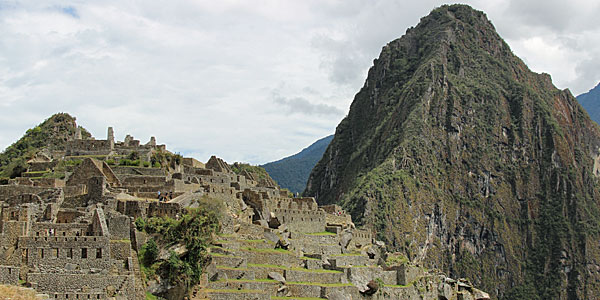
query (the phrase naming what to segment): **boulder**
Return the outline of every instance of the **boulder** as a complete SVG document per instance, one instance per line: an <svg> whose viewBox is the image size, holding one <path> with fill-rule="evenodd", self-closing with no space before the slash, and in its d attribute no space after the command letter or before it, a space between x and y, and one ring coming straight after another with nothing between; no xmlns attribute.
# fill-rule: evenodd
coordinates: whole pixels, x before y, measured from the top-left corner
<svg viewBox="0 0 600 300"><path fill-rule="evenodd" d="M73 271L77 269L79 265L71 263L66 263L65 265L65 269L71 271Z"/></svg>
<svg viewBox="0 0 600 300"><path fill-rule="evenodd" d="M476 300L489 300L490 298L489 294L478 289L474 288L473 287L473 292L472 290L473 295Z"/></svg>
<svg viewBox="0 0 600 300"><path fill-rule="evenodd" d="M283 236L278 240L278 244L277 248L288 249L288 248L290 244L289 239Z"/></svg>
<svg viewBox="0 0 600 300"><path fill-rule="evenodd" d="M274 272L269 272L268 274L268 278L271 279L275 280L283 284L285 284L286 281L284 277L280 273Z"/></svg>
<svg viewBox="0 0 600 300"><path fill-rule="evenodd" d="M367 286L367 290L363 292L367 295L372 295L376 293L377 292L379 288L379 284L376 281L372 280L368 282Z"/></svg>
<svg viewBox="0 0 600 300"><path fill-rule="evenodd" d="M340 244L343 247L341 248L346 248L349 244L353 237L351 232L349 231L345 231L341 233Z"/></svg>
<svg viewBox="0 0 600 300"><path fill-rule="evenodd" d="M289 295L290 291L288 286L284 285L282 285L282 286L278 288L277 293L278 296L284 296L284 297Z"/></svg>
<svg viewBox="0 0 600 300"><path fill-rule="evenodd" d="M267 241L270 241L276 244L279 242L279 236L273 232L267 231L263 233L264 236Z"/></svg>

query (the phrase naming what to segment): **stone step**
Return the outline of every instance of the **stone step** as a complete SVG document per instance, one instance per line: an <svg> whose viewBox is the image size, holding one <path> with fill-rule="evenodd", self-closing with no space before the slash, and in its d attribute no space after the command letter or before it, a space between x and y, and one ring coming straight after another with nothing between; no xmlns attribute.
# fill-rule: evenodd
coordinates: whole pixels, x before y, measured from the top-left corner
<svg viewBox="0 0 600 300"><path fill-rule="evenodd" d="M245 258L233 256L218 254L213 254L214 255L211 255L212 262L216 264L215 265L228 267L235 268L246 268L247 266L247 261Z"/></svg>
<svg viewBox="0 0 600 300"><path fill-rule="evenodd" d="M264 249L248 248L244 248L236 251L232 251L234 256L242 257L246 258L248 264L275 264L293 268L300 267L304 265L303 260L297 257L293 252L285 250L279 249Z"/></svg>
<svg viewBox="0 0 600 300"><path fill-rule="evenodd" d="M296 251L300 251L304 253L316 254L333 255L342 253L341 246L337 244L320 244L316 243L314 244L309 242L303 241L305 242L290 240L290 249Z"/></svg>
<svg viewBox="0 0 600 300"><path fill-rule="evenodd" d="M297 269L291 269L285 270L284 275L287 281L292 282L307 282L316 283L335 284L348 283L344 272L328 270L315 270L301 269Z"/></svg>
<svg viewBox="0 0 600 300"><path fill-rule="evenodd" d="M364 256L359 254L355 255L351 254L339 254L328 257L328 260L332 267L339 267L362 266L372 266L376 265L377 261L371 259L370 260L368 256Z"/></svg>
<svg viewBox="0 0 600 300"><path fill-rule="evenodd" d="M281 274L283 277L285 269L289 269L287 267L275 265L261 264L248 264L248 269L250 269L254 271L256 280L257 279L267 279L268 277L268 273L273 272Z"/></svg>
<svg viewBox="0 0 600 300"><path fill-rule="evenodd" d="M258 290L242 290L232 289L234 290L226 289L215 290L213 289L208 289L204 291L208 299L215 300L244 300L248 299L257 300L267 300L271 299L270 295L262 291Z"/></svg>
<svg viewBox="0 0 600 300"><path fill-rule="evenodd" d="M219 278L238 279L254 280L255 278L255 272L246 268L233 268L221 266L217 266L216 269L219 274Z"/></svg>
<svg viewBox="0 0 600 300"><path fill-rule="evenodd" d="M262 291L271 295L275 295L280 285L278 281L272 280L261 279L253 280L234 280L231 279L219 281L209 282L208 288L216 290L258 290Z"/></svg>

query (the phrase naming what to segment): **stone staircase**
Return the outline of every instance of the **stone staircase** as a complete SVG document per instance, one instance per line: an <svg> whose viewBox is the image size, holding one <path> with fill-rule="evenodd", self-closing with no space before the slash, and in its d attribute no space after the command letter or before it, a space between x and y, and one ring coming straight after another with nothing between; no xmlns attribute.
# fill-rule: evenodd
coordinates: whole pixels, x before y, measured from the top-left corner
<svg viewBox="0 0 600 300"><path fill-rule="evenodd" d="M210 249L211 263L206 269L207 282L200 288L192 299L373 299L487 299L474 296L466 287L460 290L457 282L446 282L446 276L428 274L422 270L414 270L407 266L385 270L376 264L379 257L374 257L364 249L350 249L340 245L340 236L323 233L310 235L294 234L289 237L287 250L275 247L281 244L269 239L273 234L265 234L265 237L252 239L235 235L221 236ZM368 282L375 281L378 286L374 289Z"/></svg>

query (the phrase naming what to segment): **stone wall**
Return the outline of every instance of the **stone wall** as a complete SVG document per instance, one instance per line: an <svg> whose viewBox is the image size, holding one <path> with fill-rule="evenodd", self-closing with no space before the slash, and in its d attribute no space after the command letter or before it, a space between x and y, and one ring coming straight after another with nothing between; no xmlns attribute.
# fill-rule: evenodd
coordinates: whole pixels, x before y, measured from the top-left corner
<svg viewBox="0 0 600 300"><path fill-rule="evenodd" d="M26 194L34 194L40 196L41 199L45 201L51 201L55 202L60 200L61 197L65 198L61 188L51 188L30 186L16 185L0 185L0 202L4 201L12 205L17 205L22 204L28 202L19 202L13 199L18 199L19 196Z"/></svg>
<svg viewBox="0 0 600 300"><path fill-rule="evenodd" d="M55 161L45 162L33 162L29 163L29 165L28 172L37 172L50 170L54 168L57 164L59 160L53 160Z"/></svg>
<svg viewBox="0 0 600 300"><path fill-rule="evenodd" d="M311 211L292 209L274 209L273 213L278 220L281 224L285 224L291 231L295 231L303 233L310 233L321 232L325 231L325 213L322 211Z"/></svg>
<svg viewBox="0 0 600 300"><path fill-rule="evenodd" d="M68 237L85 236L89 234L89 224L85 223L62 223L40 222L36 222L31 225L30 236L35 237Z"/></svg>
<svg viewBox="0 0 600 300"><path fill-rule="evenodd" d="M66 155L69 156L94 155L109 155L113 149L112 145L109 140L73 140L67 142L67 148Z"/></svg>
<svg viewBox="0 0 600 300"><path fill-rule="evenodd" d="M122 185L126 187L143 187L164 186L166 183L166 176L158 176L136 175L124 177L122 181Z"/></svg>
<svg viewBox="0 0 600 300"><path fill-rule="evenodd" d="M130 239L131 221L130 217L125 215L111 215L106 220L109 230L111 240L119 240Z"/></svg>
<svg viewBox="0 0 600 300"><path fill-rule="evenodd" d="M31 283L33 288L40 292L49 293L75 293L79 292L84 293L102 294L107 295L107 287L113 287L115 291L133 289L127 285L131 285L127 281L134 282L132 275L114 275L92 274L63 274L56 276L55 274L29 273L26 280ZM135 294L133 291L127 294L127 299L135 299Z"/></svg>
<svg viewBox="0 0 600 300"><path fill-rule="evenodd" d="M0 284L17 285L18 285L19 275L20 268L12 266L4 266L0 265Z"/></svg>
<svg viewBox="0 0 600 300"><path fill-rule="evenodd" d="M142 217L146 217L148 212L149 204L150 203L142 201L134 200L129 200L127 201L117 201L117 206L116 210L122 214L135 218Z"/></svg>
<svg viewBox="0 0 600 300"><path fill-rule="evenodd" d="M31 267L42 265L59 265L67 263L82 263L83 260L93 261L96 267L104 266L106 268L111 265L110 260L110 249L109 238L100 236L72 237L55 237L19 237L18 242L19 251L21 251L24 263Z"/></svg>
<svg viewBox="0 0 600 300"><path fill-rule="evenodd" d="M81 217L85 215L85 213L84 212L73 209L59 209L57 214L56 217L56 223L71 223L75 221L76 219Z"/></svg>
<svg viewBox="0 0 600 300"><path fill-rule="evenodd" d="M171 218L178 218L181 214L182 209L179 203L175 203L155 202L151 202L149 206L148 213L148 217L162 217L167 216Z"/></svg>
<svg viewBox="0 0 600 300"><path fill-rule="evenodd" d="M131 248L131 244L129 240L111 240L110 242L111 256L112 259L121 260L126 260L133 255L137 255L134 253L132 253Z"/></svg>
<svg viewBox="0 0 600 300"><path fill-rule="evenodd" d="M69 178L67 182L68 186L83 184L88 184L88 180L93 177L106 177L106 182L113 186L120 186L120 181L110 168L105 162L96 160L91 158L86 158L80 165L76 167L73 173Z"/></svg>
<svg viewBox="0 0 600 300"><path fill-rule="evenodd" d="M356 246L363 246L371 244L372 240L372 235L370 231L369 230L359 229L354 229L352 233L352 238L351 242Z"/></svg>
<svg viewBox="0 0 600 300"><path fill-rule="evenodd" d="M86 194L87 194L87 184L82 184L78 185L66 186L63 189L65 198L68 197L73 197L80 196Z"/></svg>

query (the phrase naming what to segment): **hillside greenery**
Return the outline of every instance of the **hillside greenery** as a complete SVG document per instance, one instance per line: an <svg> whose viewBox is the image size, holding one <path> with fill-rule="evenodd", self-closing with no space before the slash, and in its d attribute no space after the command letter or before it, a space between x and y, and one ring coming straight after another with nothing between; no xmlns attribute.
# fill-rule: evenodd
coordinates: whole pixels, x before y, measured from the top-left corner
<svg viewBox="0 0 600 300"><path fill-rule="evenodd" d="M75 118L66 113L57 113L46 120L37 126L26 131L23 137L5 149L0 155L0 177L11 178L19 177L27 169L27 161L35 156L41 150L45 148L52 150L63 150L68 139L74 137L76 129ZM81 128L83 139L88 138L92 135L83 128Z"/></svg>
<svg viewBox="0 0 600 300"><path fill-rule="evenodd" d="M281 187L289 189L294 194L303 192L306 186L307 181L311 171L316 164L321 158L327 147L333 138L333 134L317 141L298 153L280 160L261 165L269 174Z"/></svg>
<svg viewBox="0 0 600 300"><path fill-rule="evenodd" d="M188 208L185 214L178 220L165 217L154 217L147 219L137 218L135 224L137 229L148 233L151 237L143 246L139 253L140 261L144 275L148 279L158 275L169 280L171 284L180 285L187 289L191 288L199 282L203 269L209 261L207 249L213 240L213 236L221 230L219 221L222 207L218 207L208 202L203 202L199 208ZM159 251L183 246L186 251L179 255L173 250L169 250L168 259L158 260Z"/></svg>
<svg viewBox="0 0 600 300"><path fill-rule="evenodd" d="M592 120L600 124L600 82L598 85L586 93L580 94L582 95L577 96L577 99L581 105L587 112Z"/></svg>

